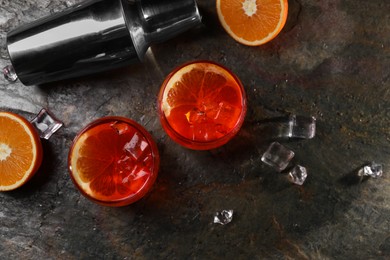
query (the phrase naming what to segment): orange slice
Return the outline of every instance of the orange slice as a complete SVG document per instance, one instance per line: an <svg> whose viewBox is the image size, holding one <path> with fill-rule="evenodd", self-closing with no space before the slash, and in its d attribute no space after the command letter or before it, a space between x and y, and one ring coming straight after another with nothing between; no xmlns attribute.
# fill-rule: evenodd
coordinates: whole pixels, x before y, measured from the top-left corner
<svg viewBox="0 0 390 260"><path fill-rule="evenodd" d="M288 4L287 0L217 0L216 3L218 17L223 27L231 37L240 43L251 46L257 46L265 43L276 37L280 32L284 26L287 18L288 8Z"/></svg>
<svg viewBox="0 0 390 260"><path fill-rule="evenodd" d="M69 153L69 165L71 176L77 188L88 198L100 204L110 206L123 206L134 202L144 196L151 187L157 176L159 161L159 157L157 147L149 133L143 128L132 120L120 117L107 117L97 120L89 125L76 137L73 145Z"/></svg>
<svg viewBox="0 0 390 260"><path fill-rule="evenodd" d="M232 138L239 130L243 122L246 111L246 99L244 90L242 85L238 78L225 68L212 62L206 61L198 61L192 63L186 64L178 68L168 76L164 82L159 95L160 117L163 127L171 138L180 144L191 149L203 150L215 148L224 144Z"/></svg>
<svg viewBox="0 0 390 260"><path fill-rule="evenodd" d="M26 183L35 173L38 169L42 161L42 146L38 134L31 124L27 120L20 116L9 112L0 112L0 191L7 191L15 189Z"/></svg>

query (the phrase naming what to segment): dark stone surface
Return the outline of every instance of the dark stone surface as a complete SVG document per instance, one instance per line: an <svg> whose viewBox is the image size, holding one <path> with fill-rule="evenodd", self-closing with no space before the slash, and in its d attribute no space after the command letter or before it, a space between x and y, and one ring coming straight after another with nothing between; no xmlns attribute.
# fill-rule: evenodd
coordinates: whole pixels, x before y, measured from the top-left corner
<svg viewBox="0 0 390 260"><path fill-rule="evenodd" d="M45 159L41 169L31 181L18 190L0 194L0 259L52 259L95 258L118 259L216 259L225 257L229 259L388 259L390 255L390 194L389 177L390 157L390 15L390 2L381 0L359 1L325 1L290 0L288 21L280 36L262 47L248 47L238 44L224 32L218 21L214 1L199 0L205 26L185 34L174 40L154 46L143 64L90 77L28 88L20 83L11 84L0 79L0 109L19 113L29 119L43 107L47 107L67 125L44 144ZM158 179L152 191L138 203L122 208L108 208L94 204L79 194L71 182L67 169L67 153L75 134L90 121L106 115L122 115L136 120L152 133L158 143L162 163ZM247 92L249 103L246 121L238 136L222 148L211 151L192 151L181 147L170 140L161 128L156 110L156 97L164 77L176 66L193 59L209 59L225 65L240 77ZM290 113L317 116L317 136L312 140L284 143L296 152L295 161L307 167L309 176L303 187L290 185L284 177L261 163L260 156L270 141L259 129L259 124L266 119L286 115ZM15 27L59 10L79 1L39 0L0 0L0 67L9 64L5 43L6 32ZM364 162L373 161L384 163L384 178L355 182L351 176ZM228 226L212 225L214 212L223 209L234 209L234 219Z"/></svg>

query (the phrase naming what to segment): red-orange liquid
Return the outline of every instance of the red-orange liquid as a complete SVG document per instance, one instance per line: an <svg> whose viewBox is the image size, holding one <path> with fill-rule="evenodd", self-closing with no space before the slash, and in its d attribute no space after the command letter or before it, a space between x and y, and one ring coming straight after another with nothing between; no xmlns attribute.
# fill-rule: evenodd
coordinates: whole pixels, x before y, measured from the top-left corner
<svg viewBox="0 0 390 260"><path fill-rule="evenodd" d="M217 147L225 143L237 133L243 121L246 110L246 102L244 90L239 80L228 70L213 63L202 62L200 66L189 63L190 69L185 69L182 77L175 77L175 73L181 73L180 68L167 79L160 94L161 120L164 128L168 134L177 142L187 147L194 149L209 149ZM169 106L162 104L163 102L166 102ZM175 82L171 82L173 77Z"/></svg>
<svg viewBox="0 0 390 260"><path fill-rule="evenodd" d="M71 174L76 185L82 192L85 195L91 199L102 204L117 206L126 205L135 201L142 197L151 187L157 175L158 163L158 154L157 149L152 139L146 131L134 122L128 121L122 118L109 118L94 124L83 131L76 139L70 154L70 160ZM86 183L89 188L85 188Z"/></svg>

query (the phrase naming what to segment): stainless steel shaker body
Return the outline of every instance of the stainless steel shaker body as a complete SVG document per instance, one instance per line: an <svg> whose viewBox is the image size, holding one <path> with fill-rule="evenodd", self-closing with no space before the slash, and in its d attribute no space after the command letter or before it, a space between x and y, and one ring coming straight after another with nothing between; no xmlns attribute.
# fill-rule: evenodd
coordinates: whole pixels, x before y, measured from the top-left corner
<svg viewBox="0 0 390 260"><path fill-rule="evenodd" d="M18 77L24 85L30 85L39 84L82 76L120 67L141 61L149 46L153 43L167 40L188 29L200 23L201 19L196 5L195 0L92 0L76 5L61 12L20 27L10 32L7 36L7 46L13 67Z"/></svg>

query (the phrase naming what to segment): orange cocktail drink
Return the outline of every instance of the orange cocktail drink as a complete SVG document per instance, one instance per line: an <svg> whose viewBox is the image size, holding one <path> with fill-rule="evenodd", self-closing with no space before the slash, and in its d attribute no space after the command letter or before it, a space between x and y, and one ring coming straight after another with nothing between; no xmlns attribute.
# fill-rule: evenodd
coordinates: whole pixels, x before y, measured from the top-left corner
<svg viewBox="0 0 390 260"><path fill-rule="evenodd" d="M106 117L95 121L84 128L76 137L70 150L68 161L70 173L72 180L81 193L91 200L100 204L110 206L122 206L130 204L142 198L151 188L156 179L159 166L159 155L156 144L150 134L141 126L137 123L129 119L121 117Z"/></svg>
<svg viewBox="0 0 390 260"><path fill-rule="evenodd" d="M160 120L164 129L171 138L178 143L188 148L199 150L204 150L216 148L228 142L239 130L243 123L246 112L246 97L244 89L239 79L230 71L224 67L213 62L207 61L196 61L179 67L169 74L163 83L159 95L158 104L159 108Z"/></svg>

